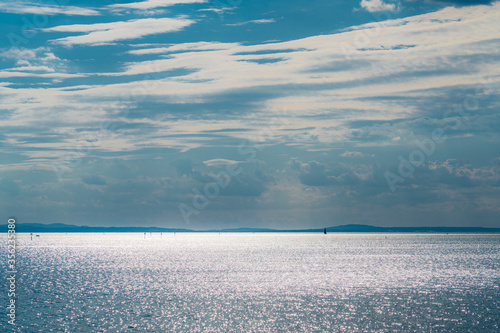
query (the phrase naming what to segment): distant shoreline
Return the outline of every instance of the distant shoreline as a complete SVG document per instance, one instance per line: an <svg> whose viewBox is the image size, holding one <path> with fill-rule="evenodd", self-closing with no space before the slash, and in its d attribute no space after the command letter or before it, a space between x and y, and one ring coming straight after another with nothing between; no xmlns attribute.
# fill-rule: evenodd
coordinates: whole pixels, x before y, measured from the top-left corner
<svg viewBox="0 0 500 333"><path fill-rule="evenodd" d="M231 233L229 232L248 233L254 232L263 233L322 233L325 228L305 229L293 229L287 230L264 228L235 228L219 229L197 230L177 228L141 227L99 227L81 226L57 223L53 224L24 223L19 223L16 227L16 232L21 233L123 233L132 233L136 232L149 233L172 233L176 232L195 233ZM440 233L500 233L500 228L466 227L381 227L366 225L351 224L328 227L326 229L328 233ZM7 232L7 225L4 225L4 232Z"/></svg>

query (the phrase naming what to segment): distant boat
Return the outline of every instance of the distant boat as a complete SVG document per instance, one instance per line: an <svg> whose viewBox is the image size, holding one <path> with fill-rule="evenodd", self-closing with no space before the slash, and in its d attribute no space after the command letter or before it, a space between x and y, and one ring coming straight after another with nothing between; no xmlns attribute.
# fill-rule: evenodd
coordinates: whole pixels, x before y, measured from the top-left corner
<svg viewBox="0 0 500 333"><path fill-rule="evenodd" d="M324 230L324 234L327 234L327 231L325 227Z"/></svg>

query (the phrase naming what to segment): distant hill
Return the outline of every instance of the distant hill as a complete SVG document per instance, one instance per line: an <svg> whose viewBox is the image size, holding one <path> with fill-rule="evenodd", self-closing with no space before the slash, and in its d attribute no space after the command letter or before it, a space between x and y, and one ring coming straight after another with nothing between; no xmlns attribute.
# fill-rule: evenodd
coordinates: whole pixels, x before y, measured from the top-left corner
<svg viewBox="0 0 500 333"><path fill-rule="evenodd" d="M395 233L496 233L500 232L500 228L493 228L471 227L379 227L367 225L350 224L348 225L344 225L333 227L327 228L327 232L372 232Z"/></svg>
<svg viewBox="0 0 500 333"><path fill-rule="evenodd" d="M56 233L61 232L65 233L70 232L193 232L193 230L178 228L139 227L99 227L81 226L58 223L50 224L26 223L16 223L16 232L31 232L35 233L50 232ZM4 228L7 229L6 225Z"/></svg>
<svg viewBox="0 0 500 333"><path fill-rule="evenodd" d="M16 226L16 232L37 233L49 232L58 233L81 232L105 232L109 233L116 232L179 232L319 232L323 232L323 228L313 229L298 229L286 230L263 228L243 228L221 229L197 230L178 228L138 227L99 227L81 226L57 223L51 224L27 223L18 223ZM327 232L332 233L345 232L354 233L358 232L363 233L370 233L374 232L385 233L500 233L500 228L464 227L381 227L366 225L351 224L337 226L327 227ZM7 232L7 225L5 223L3 232Z"/></svg>

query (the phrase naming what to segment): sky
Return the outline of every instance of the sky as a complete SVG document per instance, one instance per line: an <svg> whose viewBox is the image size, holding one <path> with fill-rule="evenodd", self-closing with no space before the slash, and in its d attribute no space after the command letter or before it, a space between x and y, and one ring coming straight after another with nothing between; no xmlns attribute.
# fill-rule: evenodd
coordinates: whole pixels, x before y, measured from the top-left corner
<svg viewBox="0 0 500 333"><path fill-rule="evenodd" d="M345 224L367 224L381 226L471 226L498 227L500 210L500 1L285 0L85 0L7 1L0 2L0 187L0 209L5 217L15 216L20 223L63 223L94 226L150 226L198 229L248 227L288 229L328 227Z"/></svg>

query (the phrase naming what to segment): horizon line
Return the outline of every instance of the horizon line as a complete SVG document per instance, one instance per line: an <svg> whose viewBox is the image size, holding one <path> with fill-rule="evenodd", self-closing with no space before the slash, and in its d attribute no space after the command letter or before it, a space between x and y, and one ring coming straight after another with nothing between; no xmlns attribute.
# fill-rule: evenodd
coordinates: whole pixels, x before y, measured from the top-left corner
<svg viewBox="0 0 500 333"><path fill-rule="evenodd" d="M193 229L176 227L136 226L97 226L79 225L60 223L16 223L17 228L29 229L25 231L16 231L20 233L27 232L70 232L74 233L87 232L105 232L105 230L109 230L108 232L165 232L165 233L172 232L323 232L326 228L326 232L423 232L427 233L432 232L458 232L462 233L467 232L482 232L493 233L500 232L500 228L496 227L444 226L377 226L362 224L346 224L334 226L309 228L291 229L277 229L261 227L243 227L212 229Z"/></svg>

